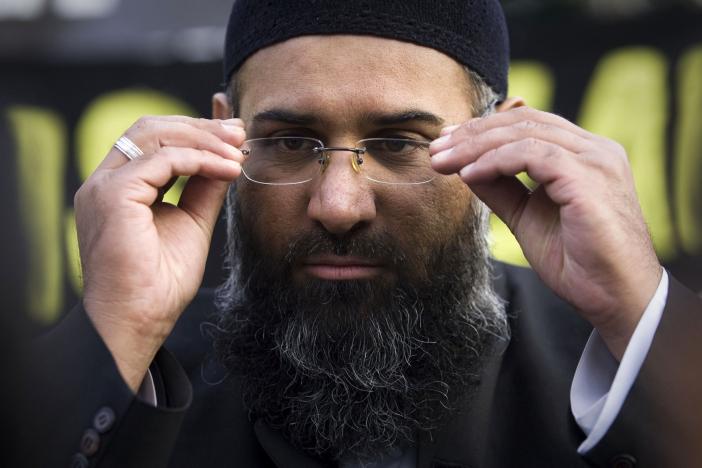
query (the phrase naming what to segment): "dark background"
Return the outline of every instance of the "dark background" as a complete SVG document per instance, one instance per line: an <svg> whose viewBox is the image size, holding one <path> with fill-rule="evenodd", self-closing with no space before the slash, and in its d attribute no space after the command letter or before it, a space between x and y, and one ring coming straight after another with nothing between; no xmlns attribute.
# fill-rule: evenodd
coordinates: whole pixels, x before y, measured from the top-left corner
<svg viewBox="0 0 702 468"><path fill-rule="evenodd" d="M13 375L18 336L33 334L52 324L78 301L80 288L74 230L71 220L73 194L89 171L124 129L141 114L159 111L209 116L211 94L221 89L220 58L230 0L187 1L183 0L1 0L0 7L0 211L3 221L0 238L2 317L0 325L0 353L6 375ZM647 0L504 0L512 41L513 89L535 105L578 122L598 96L612 100L597 121L608 122L603 130L615 137L634 124L625 144L633 163L639 153L660 162L647 168L647 161L638 160L637 185L640 194L656 193L643 206L661 257L672 273L694 290L702 292L702 192L694 182L702 176L702 114L693 110L702 103L702 60L685 61L691 56L702 57L702 0L670 2ZM620 89L611 97L596 78L610 57L628 56L603 82L616 81L616 73L626 73L643 101L654 96L652 111L626 114L627 104L640 99ZM216 233L204 283L211 286L221 282L220 255L224 232L220 226ZM495 255L500 259L520 263L518 252L497 225ZM649 141L651 133L660 134L660 147L639 148L636 141ZM13 414L5 409L0 416L7 427L13 427ZM678 169L683 149L686 155L689 173ZM12 377L2 385L2 392L12 392ZM682 69L687 72L687 88L682 85ZM2 438L9 449L12 439ZM656 66L663 68L656 79ZM690 103L685 113L681 103Z"/></svg>
<svg viewBox="0 0 702 468"><path fill-rule="evenodd" d="M3 294L3 313L32 332L52 324L79 299L80 282L71 217L73 192L117 137L137 116L155 109L143 95L156 96L156 109L183 111L192 115L209 116L211 93L221 89L220 58L229 1L187 2L183 0L3 0L0 6L0 148L2 155L3 216L6 221L2 231L2 285L10 292ZM661 149L654 156L662 161L658 168L636 174L639 192L648 190L649 178L664 178L657 197L667 210L667 216L648 219L662 258L672 273L695 290L702 291L702 243L689 240L702 235L702 191L693 187L681 196L677 191L676 158L678 129L685 125L692 137L693 171L702 168L702 142L695 138L702 121L682 122L678 103L683 99L678 70L686 55L702 46L702 0L677 2L582 0L504 1L511 32L513 70L541 70L548 79L540 86L530 86L534 78L514 77L512 86L537 105L577 121L583 115L589 95L600 92L593 88L597 70L612 54L629 53L635 57L619 70L636 76L650 73L645 57L654 55L664 68L659 125L663 138ZM214 286L221 280L220 255L224 232L217 230L204 285ZM131 95L127 111L119 106L91 114L103 99L124 92ZM623 117L611 126L615 137L628 120L620 102L612 101L612 112ZM500 250L502 237L497 231L496 257L519 264L520 260L513 250ZM689 69L702 82L702 64ZM688 218L678 217L680 203L687 207ZM100 135L100 128L114 127L109 138ZM689 97L702 106L702 97L693 93ZM641 125L641 139L651 130ZM658 239L658 232L669 232L665 240ZM80 142L87 137L93 142L86 146ZM634 133L631 156L636 154ZM643 59L635 56L643 49Z"/></svg>

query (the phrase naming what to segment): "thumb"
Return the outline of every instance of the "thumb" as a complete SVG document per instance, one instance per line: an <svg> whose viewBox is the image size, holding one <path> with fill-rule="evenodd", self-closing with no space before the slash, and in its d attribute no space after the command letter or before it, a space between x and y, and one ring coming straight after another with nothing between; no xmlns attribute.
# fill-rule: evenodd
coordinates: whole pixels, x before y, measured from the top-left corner
<svg viewBox="0 0 702 468"><path fill-rule="evenodd" d="M213 230L229 187L231 182L215 180L198 176L193 176L188 181L181 196L178 207L189 213L207 234L211 236Z"/></svg>
<svg viewBox="0 0 702 468"><path fill-rule="evenodd" d="M468 184L471 191L490 208L492 212L506 224L512 232L516 234L515 232L521 213L530 194L530 190L515 177L501 177L488 183L480 184Z"/></svg>

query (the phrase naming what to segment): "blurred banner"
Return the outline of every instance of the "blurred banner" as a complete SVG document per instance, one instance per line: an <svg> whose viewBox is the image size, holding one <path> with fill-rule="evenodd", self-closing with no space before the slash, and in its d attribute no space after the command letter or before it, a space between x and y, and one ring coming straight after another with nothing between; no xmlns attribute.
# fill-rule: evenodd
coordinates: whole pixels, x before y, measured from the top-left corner
<svg viewBox="0 0 702 468"><path fill-rule="evenodd" d="M5 171L1 173L3 188L15 194L5 199L3 282L12 285L17 305L34 329L51 324L77 302L81 285L72 203L73 194L125 129L142 114L210 115L210 94L221 89L220 52L230 2L209 2L155 1L3 0L0 10L0 144ZM588 129L619 141L628 151L643 209L659 255L676 278L699 292L702 288L702 93L702 9L683 5L673 8L640 8L632 12L549 8L534 9L512 6L508 8L513 50L510 94L523 96L531 106L561 114ZM524 260L514 239L500 222L493 220L494 255L501 260L524 265ZM220 265L224 233L221 225L216 232L204 284L212 287L222 280ZM170 191L166 199L176 202L182 183Z"/></svg>

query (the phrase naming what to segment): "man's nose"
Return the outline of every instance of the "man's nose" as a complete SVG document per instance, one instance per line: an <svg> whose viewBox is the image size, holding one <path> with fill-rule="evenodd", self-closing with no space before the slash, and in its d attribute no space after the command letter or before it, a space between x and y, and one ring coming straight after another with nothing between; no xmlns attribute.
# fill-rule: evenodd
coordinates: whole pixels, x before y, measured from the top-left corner
<svg viewBox="0 0 702 468"><path fill-rule="evenodd" d="M328 154L330 159L326 168L313 183L312 191L308 207L308 216L312 219L321 223L328 232L337 235L342 235L352 230L357 226L372 221L376 215L375 198L369 182L362 174L363 166L358 173L352 166L351 158L356 156L350 152L334 150Z"/></svg>

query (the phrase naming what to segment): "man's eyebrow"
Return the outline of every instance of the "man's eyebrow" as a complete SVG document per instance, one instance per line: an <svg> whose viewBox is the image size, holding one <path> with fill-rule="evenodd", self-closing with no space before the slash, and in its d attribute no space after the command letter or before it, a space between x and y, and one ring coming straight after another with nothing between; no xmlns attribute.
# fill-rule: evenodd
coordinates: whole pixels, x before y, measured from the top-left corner
<svg viewBox="0 0 702 468"><path fill-rule="evenodd" d="M256 114L252 119L254 123L277 122L304 126L311 125L318 122L319 118L312 114L300 113L283 109L269 109Z"/></svg>
<svg viewBox="0 0 702 468"><path fill-rule="evenodd" d="M433 125L440 126L445 123L444 119L430 112L417 109L408 109L403 111L388 113L378 112L380 113L369 113L364 116L364 119L376 126L388 126L414 122L419 122L428 123Z"/></svg>

